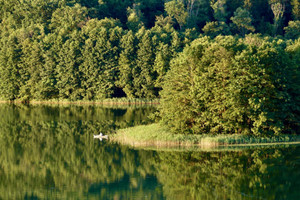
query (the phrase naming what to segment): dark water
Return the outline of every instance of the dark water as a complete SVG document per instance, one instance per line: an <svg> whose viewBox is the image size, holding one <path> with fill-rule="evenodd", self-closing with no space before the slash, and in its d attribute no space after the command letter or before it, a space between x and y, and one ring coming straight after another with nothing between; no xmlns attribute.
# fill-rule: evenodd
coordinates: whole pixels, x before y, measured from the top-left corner
<svg viewBox="0 0 300 200"><path fill-rule="evenodd" d="M300 146L285 146L222 151L176 150L136 150L123 146L93 139L93 135L100 132L109 133L116 129L136 125L150 123L146 116L154 112L156 108L137 108L133 107L125 108L105 108L97 106L33 106L0 104L0 199L144 199L300 199Z"/></svg>

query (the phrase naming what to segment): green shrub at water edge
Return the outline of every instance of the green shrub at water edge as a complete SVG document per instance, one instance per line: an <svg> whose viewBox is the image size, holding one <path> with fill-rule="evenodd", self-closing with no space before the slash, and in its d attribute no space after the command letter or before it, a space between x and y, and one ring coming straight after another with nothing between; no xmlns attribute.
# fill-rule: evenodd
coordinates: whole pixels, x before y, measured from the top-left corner
<svg viewBox="0 0 300 200"><path fill-rule="evenodd" d="M205 37L195 40L191 45L186 47L183 53L172 62L171 69L166 76L161 97L160 115L164 123L174 132L201 134L211 133L216 134L249 134L258 136L265 135L271 136L286 133L290 134L299 132L299 79L299 59L300 53L299 40L292 44L280 39L265 38L249 35L242 39L238 39L231 36L220 36L214 39Z"/></svg>

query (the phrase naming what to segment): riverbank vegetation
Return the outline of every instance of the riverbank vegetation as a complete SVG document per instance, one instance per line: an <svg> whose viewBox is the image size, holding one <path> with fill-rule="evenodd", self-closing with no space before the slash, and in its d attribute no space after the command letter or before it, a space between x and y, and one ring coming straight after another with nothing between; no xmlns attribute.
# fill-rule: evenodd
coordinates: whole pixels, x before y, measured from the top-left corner
<svg viewBox="0 0 300 200"><path fill-rule="evenodd" d="M134 127L117 130L116 133L110 136L110 140L116 142L123 144L128 145L135 147L161 147L198 146L204 148L211 148L225 146L235 146L268 145L291 144L300 144L300 136L292 135L268 136L263 137L261 136L258 137L249 135L235 134L230 135L222 134L217 135L205 134L176 134L172 133L169 129L164 126L157 124L152 124L150 125L141 125Z"/></svg>
<svg viewBox="0 0 300 200"><path fill-rule="evenodd" d="M300 81L299 71L300 45L300 40L290 43L275 38L262 38L255 36L249 35L241 39L230 36L219 36L214 39L207 37L200 38L192 42L172 63L171 68L167 73L161 94L161 105L159 114L163 122L174 132L180 132L188 134L195 134L199 133L206 134L239 134L261 136L273 136L283 134L298 134L300 125Z"/></svg>
<svg viewBox="0 0 300 200"><path fill-rule="evenodd" d="M160 101L158 98L154 99L138 98L128 98L123 97L119 98L111 98L96 100L97 101L79 100L73 101L66 99L60 99L40 100L35 100L35 99L28 101L16 100L12 101L6 100L0 100L0 103L4 103L5 104L9 103L18 104L20 103L25 104L43 104L47 105L51 104L70 105L92 105L113 106L131 106L148 105L152 106L159 105Z"/></svg>
<svg viewBox="0 0 300 200"><path fill-rule="evenodd" d="M37 0L11 1L0 0L0 100L28 102L35 100L40 101L104 101L108 98L125 97L131 99L141 98L148 99L161 98L161 107L157 116L173 133L198 134L236 134L273 137L282 134L299 134L300 92L299 74L300 52L300 21L299 2L295 0L288 1L280 0L239 1L233 0L118 0Z"/></svg>

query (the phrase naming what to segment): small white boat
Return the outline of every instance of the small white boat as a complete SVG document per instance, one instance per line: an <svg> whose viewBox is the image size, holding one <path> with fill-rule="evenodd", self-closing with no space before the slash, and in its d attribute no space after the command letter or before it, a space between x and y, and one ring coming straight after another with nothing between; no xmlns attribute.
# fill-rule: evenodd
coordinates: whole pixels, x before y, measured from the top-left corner
<svg viewBox="0 0 300 200"><path fill-rule="evenodd" d="M101 139L108 139L108 135L104 135L101 133L98 135L93 135L95 140L95 138L102 140L101 141L103 140Z"/></svg>

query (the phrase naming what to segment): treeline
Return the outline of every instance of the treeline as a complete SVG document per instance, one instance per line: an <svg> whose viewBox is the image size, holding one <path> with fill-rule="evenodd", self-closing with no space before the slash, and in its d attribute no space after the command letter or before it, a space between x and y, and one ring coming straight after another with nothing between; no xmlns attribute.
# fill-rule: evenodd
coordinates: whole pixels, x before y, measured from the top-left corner
<svg viewBox="0 0 300 200"><path fill-rule="evenodd" d="M243 36L252 32L293 39L299 38L299 2L295 0L290 1L246 0L242 1L230 0L175 0L171 1L157 0L85 0L25 0L21 1L13 0L6 1L0 0L0 100L21 100L26 101L34 99L39 100L48 99L95 100L114 97L158 98L166 72L170 69L170 61L189 43L204 34L214 38L218 34Z"/></svg>
<svg viewBox="0 0 300 200"><path fill-rule="evenodd" d="M120 97L125 96L129 97L152 98L157 97L162 78L169 67L169 61L177 52L181 51L184 42L181 35L176 32L161 29L157 27L147 31L143 26L138 32L126 31L122 28L118 20L108 19L99 20L91 19L80 28L76 26L84 19L78 19L75 23L76 29L69 23L69 19L63 19L64 16L69 16L71 11L76 11L70 18L77 18L82 8L77 6L61 11L57 17L57 22L68 22L61 27L55 23L55 32L46 34L44 28L34 24L27 28L23 27L1 38L0 73L1 78L0 83L1 98L11 100L20 99L25 101L34 99L41 100L46 99L95 100L113 97Z"/></svg>

